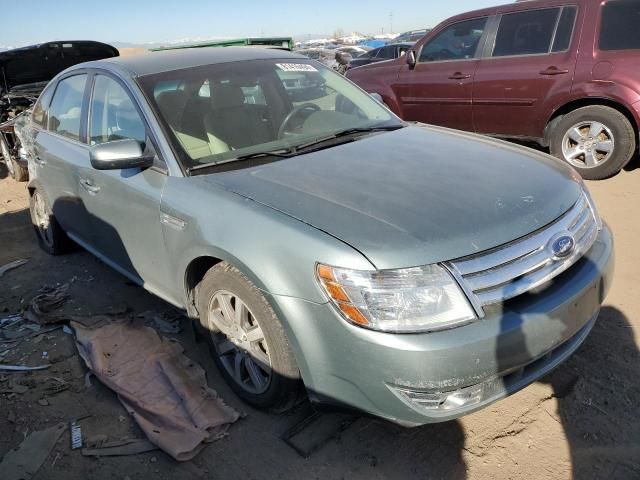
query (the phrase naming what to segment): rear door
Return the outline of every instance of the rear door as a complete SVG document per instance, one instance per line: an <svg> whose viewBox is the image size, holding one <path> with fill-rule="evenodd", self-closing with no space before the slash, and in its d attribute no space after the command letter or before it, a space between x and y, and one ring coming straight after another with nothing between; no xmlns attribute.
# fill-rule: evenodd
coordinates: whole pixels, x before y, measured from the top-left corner
<svg viewBox="0 0 640 480"><path fill-rule="evenodd" d="M486 48L475 75L473 91L473 118L474 128L476 132L509 136L542 138L546 120L545 116L549 110L549 106L559 102L570 93L576 62L577 35L573 34L579 7L574 6L556 7L503 13L499 12L495 23L496 27L488 39Z"/></svg>
<svg viewBox="0 0 640 480"><path fill-rule="evenodd" d="M86 209L81 197L79 183L80 171L90 167L89 152L87 145L83 142L84 130L83 120L86 109L85 93L88 75L84 73L75 73L60 79L57 83L46 117L39 118L42 124L46 119L46 129L38 129L35 135L33 158L39 188L43 189L56 218L64 230L81 243L92 244L92 228L86 213Z"/></svg>
<svg viewBox="0 0 640 480"><path fill-rule="evenodd" d="M86 186L83 197L95 234L95 247L98 253L114 267L153 291L167 291L169 279L160 215L160 203L167 176L166 165L156 156L156 166L143 170L138 168L110 170L91 169L84 172L82 180ZM87 137L90 146L123 139L135 139L150 153L155 152L154 143L140 109L124 84L114 77L106 74L95 74L88 118Z"/></svg>
<svg viewBox="0 0 640 480"><path fill-rule="evenodd" d="M484 38L488 17L481 17L457 22L444 26L419 49L417 65L413 68L405 64L401 67L397 82L394 86L396 97L401 104L402 116L404 120L417 121L466 130L472 130L472 88L474 76Z"/></svg>

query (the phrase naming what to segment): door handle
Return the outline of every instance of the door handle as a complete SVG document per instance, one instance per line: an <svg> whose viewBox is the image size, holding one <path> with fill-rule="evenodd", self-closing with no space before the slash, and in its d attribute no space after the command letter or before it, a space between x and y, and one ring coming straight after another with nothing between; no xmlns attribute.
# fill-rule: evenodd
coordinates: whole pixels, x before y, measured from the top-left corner
<svg viewBox="0 0 640 480"><path fill-rule="evenodd" d="M448 78L454 80L462 80L471 78L471 75L469 74L464 74L460 72L457 72L448 77Z"/></svg>
<svg viewBox="0 0 640 480"><path fill-rule="evenodd" d="M565 69L560 69L554 66L551 66L546 69L539 72L541 76L542 75L550 76L566 74L570 71Z"/></svg>
<svg viewBox="0 0 640 480"><path fill-rule="evenodd" d="M35 155L34 158L35 163L41 166L44 166L46 163L46 161L42 160L42 159L39 155Z"/></svg>
<svg viewBox="0 0 640 480"><path fill-rule="evenodd" d="M100 191L100 187L95 185L92 180L86 179L82 179L81 177L80 181L80 185L91 195L95 195Z"/></svg>

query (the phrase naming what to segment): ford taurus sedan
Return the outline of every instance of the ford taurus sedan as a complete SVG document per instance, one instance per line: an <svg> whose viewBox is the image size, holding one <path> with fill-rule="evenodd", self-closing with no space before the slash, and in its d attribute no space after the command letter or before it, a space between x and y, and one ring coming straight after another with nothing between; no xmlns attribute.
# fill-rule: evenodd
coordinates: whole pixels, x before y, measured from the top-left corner
<svg viewBox="0 0 640 480"><path fill-rule="evenodd" d="M432 126L404 123L353 84L311 59L281 51L230 48L171 51L136 57L108 59L77 65L55 77L36 104L30 126L31 214L41 246L52 255L64 252L72 239L134 282L187 312L206 336L221 373L241 398L257 407L282 409L292 404L305 389L311 400L355 408L408 426L446 420L474 411L525 386L552 370L578 348L593 326L612 277L613 239L576 172L551 157L488 138Z"/></svg>

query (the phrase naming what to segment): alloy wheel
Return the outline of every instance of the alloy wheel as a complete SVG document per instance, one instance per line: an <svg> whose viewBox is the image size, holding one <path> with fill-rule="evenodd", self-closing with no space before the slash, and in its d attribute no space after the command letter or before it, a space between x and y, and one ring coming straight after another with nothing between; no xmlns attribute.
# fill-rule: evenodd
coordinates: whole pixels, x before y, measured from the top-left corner
<svg viewBox="0 0 640 480"><path fill-rule="evenodd" d="M570 128L565 134L562 143L562 152L565 160L575 167L582 168L593 168L598 166L605 162L612 156L614 149L614 137L609 127L600 122L594 121L586 121L577 124Z"/></svg>
<svg viewBox="0 0 640 480"><path fill-rule="evenodd" d="M270 385L272 370L268 347L262 329L249 308L237 295L221 289L213 295L209 304L208 315L209 328L217 356L227 372L238 385L246 391L253 394L260 394L265 392Z"/></svg>

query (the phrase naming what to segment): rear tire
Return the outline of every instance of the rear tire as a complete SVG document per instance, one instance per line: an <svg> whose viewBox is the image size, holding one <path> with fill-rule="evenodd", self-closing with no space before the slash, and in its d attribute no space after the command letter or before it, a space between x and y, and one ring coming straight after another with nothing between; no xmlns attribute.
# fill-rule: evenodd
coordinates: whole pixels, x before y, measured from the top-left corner
<svg viewBox="0 0 640 480"><path fill-rule="evenodd" d="M53 214L47 198L43 191L39 189L35 189L30 196L30 211L32 223L40 246L43 250L51 255L59 255L68 252L71 248L73 244L62 229Z"/></svg>
<svg viewBox="0 0 640 480"><path fill-rule="evenodd" d="M574 167L584 179L598 180L610 177L619 172L633 157L636 151L636 137L634 129L631 123L624 114L613 108L600 105L594 105L576 109L554 121L551 125L550 140L550 150L551 154L565 161Z"/></svg>
<svg viewBox="0 0 640 480"><path fill-rule="evenodd" d="M257 408L284 411L294 406L301 393L300 373L283 327L272 308L263 295L243 273L227 262L222 262L211 268L197 287L197 305L200 316L200 329L208 343L215 362L225 380L239 397Z"/></svg>

